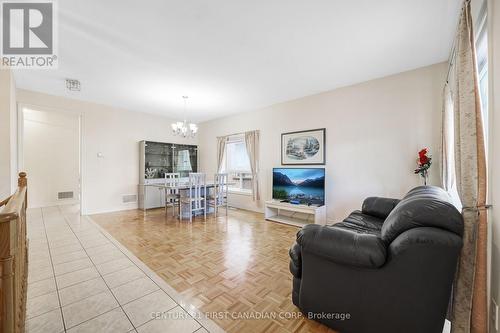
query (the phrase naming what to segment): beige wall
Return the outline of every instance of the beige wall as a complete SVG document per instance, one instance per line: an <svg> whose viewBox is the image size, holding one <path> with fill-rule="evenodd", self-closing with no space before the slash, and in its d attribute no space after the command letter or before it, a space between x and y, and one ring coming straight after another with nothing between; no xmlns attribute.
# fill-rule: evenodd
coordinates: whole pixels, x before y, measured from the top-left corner
<svg viewBox="0 0 500 333"><path fill-rule="evenodd" d="M28 193L28 200L30 207L43 207L61 204L74 204L79 202L80 154L80 125L78 113L48 111L35 107L19 107L23 115L23 131L22 148L24 159L23 168L29 175L30 189ZM74 193L74 199L58 199L58 192L70 192Z"/></svg>
<svg viewBox="0 0 500 333"><path fill-rule="evenodd" d="M490 52L489 70L490 84L490 146L489 162L490 176L489 186L491 202L494 208L490 211L491 235L491 262L490 291L491 297L495 299L498 305L500 300L500 150L500 50L500 2L497 0L488 1L488 18L489 24L488 28ZM489 332L496 332L492 327Z"/></svg>
<svg viewBox="0 0 500 333"><path fill-rule="evenodd" d="M179 138L172 135L170 124L173 120L163 117L125 110L87 102L23 90L18 90L17 95L18 102L24 105L32 105L63 112L72 112L81 115L82 131L82 212L86 214L136 208L136 204L122 204L122 196L128 194L137 194L137 186L139 182L139 141L144 140L167 142L196 144L196 140ZM98 157L98 153L102 153L102 157Z"/></svg>
<svg viewBox="0 0 500 333"><path fill-rule="evenodd" d="M430 172L432 184L439 184L439 156L442 92L447 66L443 63L287 102L256 111L215 120L200 124L200 164L203 171L214 172L216 168L216 136L256 129L261 130L261 175L262 198L266 200L271 198L272 168L280 166L280 133L326 127L327 131L326 198L328 220L333 221L338 220L354 209L358 209L366 196L374 195L400 197L412 187L421 184L421 179L413 174L417 150L428 145L434 155L434 163ZM254 204L248 196L231 195L231 202L240 207L261 211L262 203Z"/></svg>
<svg viewBox="0 0 500 333"><path fill-rule="evenodd" d="M17 186L17 123L16 92L14 79L10 70L2 69L0 72L0 198L3 199L13 193Z"/></svg>

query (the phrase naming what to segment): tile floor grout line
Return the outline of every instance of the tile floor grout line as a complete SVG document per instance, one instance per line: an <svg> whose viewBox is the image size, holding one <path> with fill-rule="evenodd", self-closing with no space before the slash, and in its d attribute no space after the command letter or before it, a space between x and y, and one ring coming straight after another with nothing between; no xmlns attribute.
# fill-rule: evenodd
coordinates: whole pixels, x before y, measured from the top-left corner
<svg viewBox="0 0 500 333"><path fill-rule="evenodd" d="M74 259L62 262L55 264L56 265L64 264L78 260L85 259L83 258L76 258L78 259ZM81 250L78 250L78 251L71 252L68 254L72 253L75 253L79 251ZM65 274L60 274L63 275Z"/></svg>
<svg viewBox="0 0 500 333"><path fill-rule="evenodd" d="M76 285L85 282L87 282L95 278L96 277L92 278L93 277L86 279L79 282L74 283L64 287L63 287L59 289L58 287L58 290L62 290ZM92 268L92 266L90 266L85 268L79 269L74 271L59 275L58 277L61 277L70 274L78 272Z"/></svg>
<svg viewBox="0 0 500 333"><path fill-rule="evenodd" d="M53 291L49 291L47 292L42 293L44 294L40 294L36 296L35 296L31 298L36 298L41 296L45 296L46 295L55 292ZM54 277L50 277L45 279L34 282L31 283L31 284L45 281L51 279L55 280L55 275ZM56 286L56 290L57 292L57 288ZM36 315L35 317L37 317Z"/></svg>
<svg viewBox="0 0 500 333"><path fill-rule="evenodd" d="M58 298L59 305L59 309L61 314L61 319L63 326L63 331L66 332L66 328L63 311L62 310L62 306L59 294L57 280L55 276L55 271L54 266L52 260L52 254L50 249L46 226L44 213L42 208L40 208L42 217L42 222L44 226L44 230L47 241L48 249L49 253L49 257L51 264L53 272L54 281L56 289L56 294Z"/></svg>
<svg viewBox="0 0 500 333"><path fill-rule="evenodd" d="M115 310L119 308L119 306L118 306L104 312L103 313L90 318L75 325L68 328L70 329L67 330L71 330L77 327L94 319L98 317L106 314ZM126 331L129 332L131 331ZM98 333L100 332L95 332Z"/></svg>
<svg viewBox="0 0 500 333"><path fill-rule="evenodd" d="M97 295L105 291L103 290L99 291L98 291L94 294L89 295L85 297L69 303L62 305L61 303L61 305L65 307L76 303L80 301L84 300ZM81 282L82 283L88 282L99 278L100 277L96 277L96 278L88 280ZM65 288L61 289L59 290L62 290L67 289ZM76 286L77 284L73 285L71 286ZM78 284L80 284L79 282Z"/></svg>
<svg viewBox="0 0 500 333"><path fill-rule="evenodd" d="M118 307L111 309L113 310L119 307L124 314L127 318L135 331L137 329L131 320L114 294L109 286L106 282L102 275L88 253L86 248L85 248L69 223L68 223L66 215L62 215L66 223L69 227L71 231L75 236L90 260L100 277L103 281L108 289L108 290L118 304ZM83 322L76 325L72 327L76 327L82 324ZM88 319L91 320L103 314L100 314L94 318ZM81 220L82 216L80 216Z"/></svg>

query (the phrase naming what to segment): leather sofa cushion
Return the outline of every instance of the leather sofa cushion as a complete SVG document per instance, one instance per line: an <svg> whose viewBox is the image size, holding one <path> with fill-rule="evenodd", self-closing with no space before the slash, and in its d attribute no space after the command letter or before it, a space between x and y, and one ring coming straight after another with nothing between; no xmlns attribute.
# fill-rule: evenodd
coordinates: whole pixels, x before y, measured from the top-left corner
<svg viewBox="0 0 500 333"><path fill-rule="evenodd" d="M312 224L304 227L297 233L297 242L302 248L302 253L308 252L336 263L368 268L376 268L382 266L386 260L386 246L379 236L368 231L360 232L345 227L348 223L343 222L332 226L323 226Z"/></svg>
<svg viewBox="0 0 500 333"><path fill-rule="evenodd" d="M352 212L348 217L344 219L342 223L333 225L340 227L340 226L362 233L371 233L375 234L380 235L381 230L384 220L370 215L367 215L358 210Z"/></svg>
<svg viewBox="0 0 500 333"><path fill-rule="evenodd" d="M362 207L362 213L368 215L376 217L385 220L391 212L400 201L399 199L386 198L380 197L369 197L364 200Z"/></svg>
<svg viewBox="0 0 500 333"><path fill-rule="evenodd" d="M428 248L440 248L441 252L446 251L456 251L456 255L459 255L463 242L461 237L454 233L451 233L442 229L430 227L425 227L423 228L416 228L405 231L392 242L389 247L390 256L396 256L403 255L405 251L407 251L418 246L422 246Z"/></svg>
<svg viewBox="0 0 500 333"><path fill-rule="evenodd" d="M391 242L402 233L407 230L418 227L435 227L450 231L460 236L463 234L463 222L461 213L455 207L452 203L449 195L442 188L431 186L421 186L411 190L398 204L391 212L385 221L382 227L381 234L382 239L387 243Z"/></svg>

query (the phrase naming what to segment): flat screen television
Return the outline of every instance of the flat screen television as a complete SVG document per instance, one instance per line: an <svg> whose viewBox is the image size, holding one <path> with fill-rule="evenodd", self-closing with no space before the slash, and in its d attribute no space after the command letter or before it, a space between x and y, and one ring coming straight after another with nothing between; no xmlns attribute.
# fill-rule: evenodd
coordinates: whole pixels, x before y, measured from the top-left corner
<svg viewBox="0 0 500 333"><path fill-rule="evenodd" d="M273 199L296 202L301 204L305 204L323 206L325 198L325 168L273 168Z"/></svg>

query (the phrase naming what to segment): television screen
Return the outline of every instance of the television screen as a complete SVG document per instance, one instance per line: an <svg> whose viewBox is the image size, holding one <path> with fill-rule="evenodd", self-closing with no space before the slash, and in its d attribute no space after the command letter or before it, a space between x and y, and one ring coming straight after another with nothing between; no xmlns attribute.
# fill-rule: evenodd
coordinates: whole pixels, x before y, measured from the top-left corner
<svg viewBox="0 0 500 333"><path fill-rule="evenodd" d="M325 172L325 168L273 168L273 199L278 200L284 200L288 201L292 200L300 202L302 204L308 204L321 206L324 205Z"/></svg>

